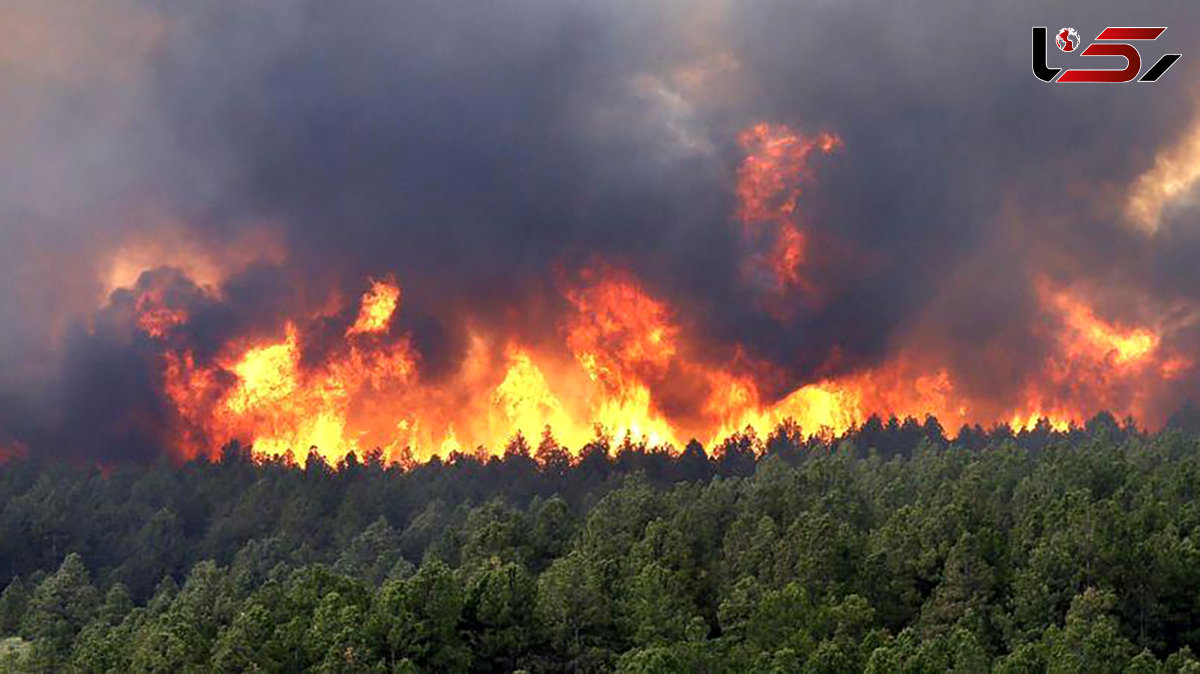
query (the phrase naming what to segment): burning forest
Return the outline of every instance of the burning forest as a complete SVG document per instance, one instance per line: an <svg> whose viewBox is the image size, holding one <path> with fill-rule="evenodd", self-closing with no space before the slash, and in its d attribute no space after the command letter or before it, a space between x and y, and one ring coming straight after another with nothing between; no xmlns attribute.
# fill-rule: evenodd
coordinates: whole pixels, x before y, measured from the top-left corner
<svg viewBox="0 0 1200 674"><path fill-rule="evenodd" d="M0 674L7 672L1005 672L1200 672L1200 55L1200 3L775 0L393 0L246 2L0 0Z"/></svg>
<svg viewBox="0 0 1200 674"><path fill-rule="evenodd" d="M877 77L866 91L816 73L812 54L835 49L851 68L915 72L930 55L891 59L836 47L814 27L789 40L762 40L774 31L718 2L679 25L665 8L629 10L662 34L656 49L635 38L634 20L602 9L558 10L520 27L503 17L473 17L437 39L419 29L436 18L419 9L384 27L348 13L320 22L305 11L252 14L239 29L223 25L215 11L130 5L94 17L96 30L80 36L50 12L13 7L0 19L24 27L0 74L14 96L0 140L13 178L3 192L0 435L4 455L33 452L102 462L214 456L235 440L266 457L317 451L329 459L376 449L406 463L457 453L499 453L516 434L534 441L546 432L574 451L598 436L679 450L693 438L708 447L749 428L762 437L788 419L809 435L837 436L875 416L937 420L952 435L962 426L1069 429L1103 410L1151 431L1200 393L1194 227L1200 117L1186 61L1155 87L1149 107L1102 91L1047 92L1007 69L1000 37L970 48L999 85L968 80L966 90L920 91L897 77ZM438 47L469 38L471 25L487 34L482 56ZM27 54L38 45L71 40L78 47L41 62ZM524 67L502 87L491 84L498 63ZM573 46L558 39L577 30L589 35ZM988 117L1001 94L1010 113Z"/></svg>
<svg viewBox="0 0 1200 674"><path fill-rule="evenodd" d="M954 365L923 349L920 333L883 353L877 363L845 366L835 345L809 376L791 378L741 343L709 345L692 317L646 288L633 272L600 257L571 272L560 268L542 303L550 307L538 338L499 329L467 314L442 318L457 320L464 342L460 357L441 373L431 374L412 331L404 328L404 284L398 275L362 279L360 296L329 295L306 312L280 315L253 335L233 337L200 352L191 323L196 312L219 311L226 297L222 279L201 284L179 266L142 269L131 285L114 288L101 312L112 328L152 352L151 374L167 410L161 439L177 459L212 453L232 441L248 444L263 457L314 450L334 461L346 453L380 449L391 459L409 462L457 452L500 451L515 434L535 439L546 429L568 447L581 447L596 435L680 448L692 437L710 445L747 428L763 436L788 419L810 434L839 435L862 424L870 415L924 418L931 415L947 426L1008 424L1019 430L1044 422L1061 431L1103 410L1147 424L1161 424L1195 362L1171 342L1171 327L1157 316L1130 323L1101 315L1085 291L1061 286L1043 274L1030 279L1036 318L1027 328L1044 348L1008 395L974 395L960 386ZM744 154L736 172L736 208L730 219L746 246L738 269L765 319L778 322L832 300L837 288L823 287L820 263L826 245L857 259L848 244L840 243L804 214L805 191L820 189L816 162L836 153L844 141L828 131L805 135L787 126L758 123L737 135ZM516 323L528 319L520 305L504 308Z"/></svg>

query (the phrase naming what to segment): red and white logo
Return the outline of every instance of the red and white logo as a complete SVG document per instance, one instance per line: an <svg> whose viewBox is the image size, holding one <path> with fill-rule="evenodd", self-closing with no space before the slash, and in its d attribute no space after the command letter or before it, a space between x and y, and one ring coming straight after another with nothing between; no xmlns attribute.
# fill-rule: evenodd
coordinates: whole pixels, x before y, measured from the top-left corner
<svg viewBox="0 0 1200 674"><path fill-rule="evenodd" d="M1123 68L1115 69L1051 68L1047 63L1047 48L1048 34L1047 27L1033 27L1033 43L1032 66L1035 76L1045 82L1068 83L1122 83L1134 81L1145 82L1155 82L1180 58L1181 54L1164 54L1138 79L1142 67L1141 52L1131 43L1156 41L1168 27L1108 27L1101 31L1093 43L1080 51L1081 41L1079 33L1072 27L1061 28L1054 36L1056 46L1064 53L1077 54L1083 57L1118 57L1126 61Z"/></svg>
<svg viewBox="0 0 1200 674"><path fill-rule="evenodd" d="M1071 52L1076 50L1080 43L1080 39L1078 33L1075 28L1066 27L1059 30L1056 36L1056 44L1059 49L1064 52Z"/></svg>

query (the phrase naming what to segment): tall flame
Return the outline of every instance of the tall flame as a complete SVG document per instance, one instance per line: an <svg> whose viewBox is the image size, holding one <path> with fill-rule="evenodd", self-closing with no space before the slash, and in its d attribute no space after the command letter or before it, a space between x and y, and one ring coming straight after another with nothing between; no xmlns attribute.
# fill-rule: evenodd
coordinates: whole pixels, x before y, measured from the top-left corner
<svg viewBox="0 0 1200 674"><path fill-rule="evenodd" d="M347 329L346 335L377 333L385 331L388 327L400 301L400 287L393 281L373 281L370 288L363 297L358 317L355 323Z"/></svg>
<svg viewBox="0 0 1200 674"><path fill-rule="evenodd" d="M955 378L952 364L919 343L901 343L885 361L800 383L784 396L768 398L759 382L770 364L758 363L741 351L718 363L665 298L649 292L628 269L597 261L562 285L559 322L546 332L563 337L557 346L536 345L472 324L464 356L451 372L427 373L412 339L395 325L403 310L397 278L369 279L356 308L336 306L317 317L292 317L273 338L227 342L215 357L202 358L173 339L191 320L163 286L151 284L133 302L136 328L163 345L163 389L178 417L177 442L182 457L210 451L233 439L249 443L263 456L315 450L330 458L380 448L391 457L423 459L456 451L501 451L511 437L538 438L547 426L558 441L576 449L599 434L677 447L693 437L710 444L749 427L762 436L789 418L811 433L841 433L877 414L921 418L932 413L949 429L972 423L1032 426L1042 419L1061 429L1102 409L1145 418L1158 382L1181 376L1194 364L1167 344L1160 327L1107 320L1083 293L1039 279L1034 295L1042 310L1048 351L1030 364L1018 397L1000 401L974 395ZM736 218L749 240L771 244L754 262L771 268L775 293L808 288L804 267L811 254L798 206L812 153L832 153L842 141L834 134L801 135L784 126L761 124L747 129L740 138L747 155L738 173ZM354 320L332 334L324 326L353 310Z"/></svg>
<svg viewBox="0 0 1200 674"><path fill-rule="evenodd" d="M801 180L810 177L808 159L815 150L828 155L842 144L837 135L824 132L812 137L802 135L783 125L759 123L740 133L739 140L746 154L738 173L737 195L739 204L736 216L743 224L745 233L754 245L767 245L767 250L749 261L750 268L764 267L772 272L777 292L806 285L801 269L807 258L808 238L799 221L798 205L801 194Z"/></svg>
<svg viewBox="0 0 1200 674"><path fill-rule="evenodd" d="M235 346L212 366L199 366L191 353L167 352L164 367L165 389L190 431L180 438L191 454L236 438L252 443L258 453L273 455L314 448L330 457L380 447L396 458L409 453L419 459L480 445L497 452L514 433L535 438L547 425L567 446L579 447L597 432L676 446L693 436L710 443L748 427L763 435L788 418L810 432L840 433L862 423L872 414L921 417L932 413L948 426L1001 421L1028 428L1044 418L1060 429L1107 404L1122 413L1141 414L1144 397L1113 394L1149 375L1161 376L1191 366L1177 355L1163 353L1159 335L1148 327L1126 327L1103 319L1081 298L1041 282L1039 298L1059 328L1056 351L1049 355L1023 397L1005 410L977 404L957 386L946 366L920 365L904 351L882 365L802 385L777 401L766 400L749 370L702 361L668 305L645 291L629 273L608 267L589 268L565 295L570 309L561 326L573 363L503 337L478 334L458 373L442 381L423 381L418 356L405 336L393 340L380 334L398 308L389 304L401 295L398 286L373 282L361 300L358 317L346 332L346 342L323 363L306 367L301 326L288 322L281 340ZM679 394L676 381L693 382L693 414L670 414L662 402ZM503 343L502 356L491 355Z"/></svg>

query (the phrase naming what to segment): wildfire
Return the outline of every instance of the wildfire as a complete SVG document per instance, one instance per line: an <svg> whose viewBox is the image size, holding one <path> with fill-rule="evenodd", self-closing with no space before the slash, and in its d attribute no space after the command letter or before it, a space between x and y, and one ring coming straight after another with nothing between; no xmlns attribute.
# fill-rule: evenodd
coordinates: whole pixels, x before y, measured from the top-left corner
<svg viewBox="0 0 1200 674"><path fill-rule="evenodd" d="M1128 326L1102 318L1083 297L1054 286L1043 277L1035 283L1036 294L1043 307L1060 324L1055 332L1057 349L1043 362L1038 378L1026 387L1024 404L1013 416L1013 424L1031 425L1035 417L1047 417L1054 427L1060 429L1098 409L1105 409L1139 418L1145 418L1156 384L1178 376L1192 366L1191 360L1164 350L1160 333L1152 327Z"/></svg>
<svg viewBox="0 0 1200 674"><path fill-rule="evenodd" d="M211 451L232 439L252 444L257 453L270 456L313 449L331 459L380 447L392 459L421 459L462 451L500 452L515 434L537 439L548 426L555 439L576 450L598 434L678 447L694 436L709 446L748 427L762 437L788 419L809 433L839 434L864 423L871 415L923 418L934 414L950 431L964 424L1007 422L1020 429L1044 422L1062 430L1101 409L1143 417L1155 391L1150 382L1178 378L1192 369L1192 361L1167 347L1160 325L1133 325L1107 320L1085 296L1039 279L1034 290L1045 317L1042 361L1031 363L1019 395L1000 400L970 394L935 350L902 341L884 361L800 382L786 395L768 398L759 382L772 365L756 362L739 348L721 362L665 298L650 292L632 272L598 261L561 285L562 312L545 333L562 337L558 345L531 344L466 321L467 346L456 368L433 375L422 367L421 350L393 324L403 308L397 278L369 279L355 307L332 304L314 315L296 316L280 325L274 337L233 340L205 358L183 345L190 316L169 291L181 276L164 274L140 278L132 306L134 326L163 346L163 389L178 418L178 453L184 457ZM739 137L747 155L738 172L736 217L751 243L770 243L753 262L772 270L775 292L811 287L803 270L814 252L797 208L812 153L832 153L842 141L834 134L801 135L784 126L758 124ZM220 289L190 284L187 292L216 296ZM353 314L347 325L328 323Z"/></svg>
<svg viewBox="0 0 1200 674"><path fill-rule="evenodd" d="M137 319L138 327L151 337L156 338L163 338L172 328L186 323L188 316L186 312L180 309L168 306L163 300L160 293L149 291L138 297L136 304Z"/></svg>
<svg viewBox="0 0 1200 674"><path fill-rule="evenodd" d="M568 293L568 298L576 311L567 330L567 344L591 379L599 381L611 390L619 391L635 380L661 378L675 353L678 328L671 324L667 307L646 294L631 279L619 277L604 279ZM589 271L587 275L594 278L605 272Z"/></svg>
<svg viewBox="0 0 1200 674"><path fill-rule="evenodd" d="M393 457L442 455L478 446L497 453L515 433L535 439L546 426L569 447L579 447L597 433L677 446L692 436L710 444L748 427L763 436L788 418L810 433L841 433L864 422L872 414L922 418L931 413L950 428L967 423L1005 421L1018 428L1033 426L1043 419L1059 430L1097 410L1096 399L1118 411L1140 413L1143 397L1115 394L1152 372L1185 371L1191 362L1162 352L1160 335L1146 327L1126 327L1104 320L1080 297L1039 282L1039 298L1059 329L1056 347L1022 397L1006 409L975 403L957 387L950 371L902 352L883 365L804 384L777 401L764 400L753 375L743 367L704 362L668 304L646 292L629 273L601 265L581 272L579 283L563 293L570 309L561 327L570 362L496 336L477 333L459 370L443 381L425 381L421 375L418 355L407 338L362 340L363 335L382 335L399 309L400 287L392 282L372 282L360 301L357 319L343 333L347 340L322 363L305 365L303 328L288 322L281 340L232 347L212 365L198 365L192 353L167 352L164 369L165 389L188 430L180 435L191 454L233 439L249 442L265 456L316 449L330 458L378 447ZM691 387L692 413L671 415L662 403L668 399L680 400L680 381ZM1081 373L1099 382L1080 381Z"/></svg>
<svg viewBox="0 0 1200 674"><path fill-rule="evenodd" d="M1077 337L1067 342L1068 351L1078 354L1084 352L1093 359L1110 362L1114 365L1136 364L1151 356L1159 344L1160 337L1146 328L1125 329L1097 318L1091 307L1067 293L1048 290L1043 284L1041 292L1051 304L1059 309L1069 331L1067 335Z"/></svg>
<svg viewBox="0 0 1200 674"><path fill-rule="evenodd" d="M550 389L549 383L528 352L516 347L510 347L508 355L508 366L503 378L492 393L491 404L502 412L511 432L519 432L526 437L532 437L546 425L564 432L574 432L575 424L559 399Z"/></svg>
<svg viewBox="0 0 1200 674"><path fill-rule="evenodd" d="M239 384L224 405L232 412L241 413L288 399L297 390L299 374L298 365L299 355L295 325L288 324L284 342L249 349L230 369L237 376Z"/></svg>
<svg viewBox="0 0 1200 674"><path fill-rule="evenodd" d="M766 246L766 251L752 257L747 268L756 269L764 267L772 272L776 292L808 285L800 271L807 258L808 238L799 222L797 209L801 192L800 183L809 176L808 160L812 152L831 153L842 144L838 136L824 132L812 137L802 135L785 126L760 123L742 132L738 140L746 154L739 171L736 192L739 204L736 216L743 225L744 231L752 246Z"/></svg>
<svg viewBox="0 0 1200 674"><path fill-rule="evenodd" d="M368 407L370 402L362 399L385 394L390 388L408 383L415 369L415 358L405 340L363 348L353 345L317 368L302 367L301 333L295 323L287 323L283 341L252 345L240 351L234 349L212 366L198 366L192 353L168 353L165 371L166 390L181 417L195 430L187 435L199 446L189 447L189 453L204 451L204 446L236 439L253 443L256 452L270 456L316 448L330 456L369 449L363 442L379 441L379 447L394 447L397 438L380 436L377 429L356 423L356 403ZM399 288L387 288L375 283L363 298L363 314L376 319L380 300L398 302ZM370 322L371 331L382 329L390 319L390 310L379 325ZM389 432L396 428L394 420Z"/></svg>
<svg viewBox="0 0 1200 674"><path fill-rule="evenodd" d="M400 301L400 288L394 281L372 281L370 290L364 295L358 317L355 323L347 329L346 335L377 333L385 331L388 327Z"/></svg>
<svg viewBox="0 0 1200 674"><path fill-rule="evenodd" d="M738 173L737 195L739 199L738 220L748 224L776 221L789 218L795 214L801 192L799 185L802 178L808 177L807 161L810 154L815 150L828 154L840 146L841 140L836 135L823 132L814 137L803 136L784 125L759 123L740 133L739 142L747 154Z"/></svg>

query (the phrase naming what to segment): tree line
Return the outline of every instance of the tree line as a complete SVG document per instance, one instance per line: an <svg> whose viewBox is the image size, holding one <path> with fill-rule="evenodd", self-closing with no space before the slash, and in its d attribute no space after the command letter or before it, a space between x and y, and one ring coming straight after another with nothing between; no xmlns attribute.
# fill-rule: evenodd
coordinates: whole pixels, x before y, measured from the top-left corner
<svg viewBox="0 0 1200 674"><path fill-rule="evenodd" d="M305 462L255 459L247 448L230 444L217 460L96 467L69 464L35 455L0 465L0 671L665 672L987 672L1200 672L1200 435L1186 417L1153 435L1103 414L1070 431L966 428L950 442L936 420L872 420L841 437L809 436L787 421L763 439L747 429L707 451L694 441L680 451L599 437L572 455L546 432L534 447L517 435L499 457L465 453L419 465L387 464L378 452L330 465L314 454Z"/></svg>

